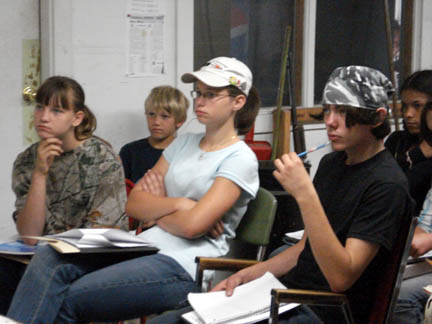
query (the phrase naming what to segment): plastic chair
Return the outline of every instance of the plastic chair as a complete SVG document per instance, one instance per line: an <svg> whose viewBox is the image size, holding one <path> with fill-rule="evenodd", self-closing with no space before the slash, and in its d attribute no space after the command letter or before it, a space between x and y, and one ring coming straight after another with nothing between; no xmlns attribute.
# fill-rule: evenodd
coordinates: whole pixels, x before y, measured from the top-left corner
<svg viewBox="0 0 432 324"><path fill-rule="evenodd" d="M139 234L142 230L140 227L140 222L137 220L131 217L128 218L129 230L136 230L136 234ZM125 180L127 196L129 196L130 193L135 185L135 183L131 180L126 178Z"/></svg>
<svg viewBox="0 0 432 324"><path fill-rule="evenodd" d="M256 258L256 260L261 261L264 259L266 248L269 242L277 208L277 201L274 195L266 189L260 187L256 197L254 200L250 201L246 212L236 231L236 240L246 243L254 245L258 247ZM197 267L197 271L196 275L198 287L202 285L203 275L203 271L206 269L221 270L232 270L232 265L226 269L224 260L232 260L225 258L218 258L196 257ZM247 264L250 265L255 262L247 260Z"/></svg>
<svg viewBox="0 0 432 324"><path fill-rule="evenodd" d="M271 192L263 188L259 188L256 198L249 202L247 210L240 224L236 231L236 239L246 243L255 245L258 247L256 259L262 261L264 258L266 247L269 244L271 232L277 208L277 200ZM197 285L201 286L203 278L203 271L197 270ZM140 317L141 324L145 324L145 317ZM203 261L210 258L197 257Z"/></svg>

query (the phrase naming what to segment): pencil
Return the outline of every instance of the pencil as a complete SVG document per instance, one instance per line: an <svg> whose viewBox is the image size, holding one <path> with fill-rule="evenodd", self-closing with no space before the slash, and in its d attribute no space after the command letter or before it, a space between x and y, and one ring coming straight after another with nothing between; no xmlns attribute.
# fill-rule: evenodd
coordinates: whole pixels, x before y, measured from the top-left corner
<svg viewBox="0 0 432 324"><path fill-rule="evenodd" d="M312 148L306 151L299 153L298 156L301 157L307 154L315 151L325 147L326 146L330 144L330 141L327 141L327 142L318 146Z"/></svg>

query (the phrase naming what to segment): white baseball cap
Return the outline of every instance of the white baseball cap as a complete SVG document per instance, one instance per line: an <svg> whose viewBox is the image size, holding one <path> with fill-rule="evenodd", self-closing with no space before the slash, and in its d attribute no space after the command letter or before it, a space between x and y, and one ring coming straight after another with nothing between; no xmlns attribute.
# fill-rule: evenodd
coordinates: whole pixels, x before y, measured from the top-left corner
<svg viewBox="0 0 432 324"><path fill-rule="evenodd" d="M234 86L244 93L247 96L252 85L252 74L249 68L242 62L235 58L225 57L218 57L209 61L198 71L183 74L181 78L183 82L188 83L194 82L198 80L211 87L217 87Z"/></svg>

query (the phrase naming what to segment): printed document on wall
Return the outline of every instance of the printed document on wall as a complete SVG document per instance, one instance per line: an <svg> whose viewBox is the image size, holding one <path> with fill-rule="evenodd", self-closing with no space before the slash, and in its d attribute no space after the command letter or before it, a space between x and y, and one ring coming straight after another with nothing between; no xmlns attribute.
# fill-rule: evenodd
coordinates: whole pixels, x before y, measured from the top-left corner
<svg viewBox="0 0 432 324"><path fill-rule="evenodd" d="M166 20L164 5L165 1L145 0L131 0L127 2L126 15L126 37L127 69L126 74L130 77L154 76L161 75L166 73L165 69L166 65L165 58L165 30Z"/></svg>

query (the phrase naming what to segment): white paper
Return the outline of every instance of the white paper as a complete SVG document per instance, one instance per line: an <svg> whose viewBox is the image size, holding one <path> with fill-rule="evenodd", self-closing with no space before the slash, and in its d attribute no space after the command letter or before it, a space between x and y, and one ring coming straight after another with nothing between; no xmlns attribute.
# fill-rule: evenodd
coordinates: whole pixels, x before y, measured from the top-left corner
<svg viewBox="0 0 432 324"><path fill-rule="evenodd" d="M16 321L9 318L5 317L1 315L0 316L0 324L20 324L20 322L16 322Z"/></svg>
<svg viewBox="0 0 432 324"><path fill-rule="evenodd" d="M300 231L292 232L285 233L285 236L296 239L301 240L302 236L303 238L304 230L298 230Z"/></svg>
<svg viewBox="0 0 432 324"><path fill-rule="evenodd" d="M188 298L189 302L199 317L205 324L228 323L233 323L233 319L239 319L246 315L252 315L257 312L269 312L271 299L271 289L285 289L286 287L275 278L273 274L268 272L261 277L246 284L236 287L232 296L227 298L225 291L212 292L206 293L189 293ZM292 308L298 305L293 304Z"/></svg>
<svg viewBox="0 0 432 324"><path fill-rule="evenodd" d="M263 320L270 318L270 310L265 312L237 320L230 320L230 324L249 324L256 323ZM199 317L195 311L191 311L182 315L182 318L191 324L205 324ZM291 303L289 304L281 304L279 308L279 315L285 312L298 306L298 304Z"/></svg>
<svg viewBox="0 0 432 324"><path fill-rule="evenodd" d="M159 14L164 13L164 6L163 8L164 1L158 0L128 0L127 2L126 9L126 13L131 16L142 16Z"/></svg>
<svg viewBox="0 0 432 324"><path fill-rule="evenodd" d="M97 247L107 247L111 246L116 247L130 247L151 246L152 244L140 237L118 229L106 228L97 229L96 227L91 229L74 229L54 235L52 237L61 239L74 245L80 248Z"/></svg>
<svg viewBox="0 0 432 324"><path fill-rule="evenodd" d="M126 13L126 70L126 76L131 77L157 76L166 74L165 49L166 18L165 1L145 0L129 0L127 4Z"/></svg>

